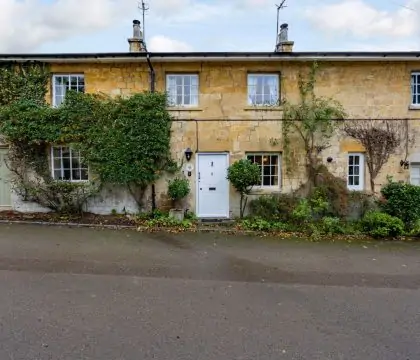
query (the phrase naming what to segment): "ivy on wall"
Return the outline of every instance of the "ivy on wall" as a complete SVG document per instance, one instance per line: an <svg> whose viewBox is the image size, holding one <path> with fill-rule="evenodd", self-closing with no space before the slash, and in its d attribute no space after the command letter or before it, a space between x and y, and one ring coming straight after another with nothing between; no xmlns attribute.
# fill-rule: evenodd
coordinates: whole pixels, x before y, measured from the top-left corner
<svg viewBox="0 0 420 360"><path fill-rule="evenodd" d="M51 108L45 101L50 74L48 68L41 64L9 65L0 68L0 133L4 135L10 144L9 167L15 176L14 183L17 193L27 200L34 201L55 211L80 212L88 198L96 194L104 184L113 184L128 188L141 208L144 191L166 171L173 170L175 167L170 155L171 118L166 109L166 96L162 93L140 93L127 98L113 98L97 95L68 92L64 102L59 108ZM93 180L86 183L72 183L54 180L51 175L48 158L50 145L69 145L81 151L82 156L89 165Z"/></svg>

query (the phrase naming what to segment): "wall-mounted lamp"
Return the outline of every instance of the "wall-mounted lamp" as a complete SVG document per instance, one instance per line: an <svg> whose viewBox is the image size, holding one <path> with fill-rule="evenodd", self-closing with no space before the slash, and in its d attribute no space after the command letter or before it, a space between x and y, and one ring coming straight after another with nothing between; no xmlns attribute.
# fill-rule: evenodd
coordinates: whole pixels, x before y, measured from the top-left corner
<svg viewBox="0 0 420 360"><path fill-rule="evenodd" d="M328 163L330 163L334 160L333 159L332 157L328 157L327 160Z"/></svg>
<svg viewBox="0 0 420 360"><path fill-rule="evenodd" d="M400 162L400 166L404 168L405 169L409 169L409 162L406 160L401 160Z"/></svg>
<svg viewBox="0 0 420 360"><path fill-rule="evenodd" d="M185 151L185 156L187 161L190 161L192 157L193 153L193 151L189 148L188 147Z"/></svg>

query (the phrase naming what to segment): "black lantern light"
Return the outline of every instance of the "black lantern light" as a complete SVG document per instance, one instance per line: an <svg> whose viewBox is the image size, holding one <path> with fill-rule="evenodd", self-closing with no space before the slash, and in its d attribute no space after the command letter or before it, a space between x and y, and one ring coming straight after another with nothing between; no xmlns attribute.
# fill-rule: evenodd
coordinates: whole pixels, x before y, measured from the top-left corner
<svg viewBox="0 0 420 360"><path fill-rule="evenodd" d="M401 160L400 162L400 166L404 168L405 169L409 169L409 162L406 160Z"/></svg>
<svg viewBox="0 0 420 360"><path fill-rule="evenodd" d="M189 148L188 147L185 151L185 156L187 161L190 161L192 157L193 153L193 151Z"/></svg>

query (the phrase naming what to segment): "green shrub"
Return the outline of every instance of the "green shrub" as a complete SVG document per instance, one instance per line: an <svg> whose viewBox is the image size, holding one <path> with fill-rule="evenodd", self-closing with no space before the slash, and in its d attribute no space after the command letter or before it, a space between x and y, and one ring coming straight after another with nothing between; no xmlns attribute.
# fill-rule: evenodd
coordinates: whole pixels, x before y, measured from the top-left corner
<svg viewBox="0 0 420 360"><path fill-rule="evenodd" d="M294 210L293 209L292 216L293 220L301 222L308 222L312 217L312 211L309 200L307 199L301 199L298 203Z"/></svg>
<svg viewBox="0 0 420 360"><path fill-rule="evenodd" d="M320 222L320 226L319 226L322 233L330 235L335 234L344 234L346 231L342 224L341 220L337 217L323 217Z"/></svg>
<svg viewBox="0 0 420 360"><path fill-rule="evenodd" d="M376 238L395 236L401 236L404 232L404 224L402 220L398 218L385 213L380 212L376 211L367 212L362 221L363 230L368 234Z"/></svg>
<svg viewBox="0 0 420 360"><path fill-rule="evenodd" d="M417 220L420 220L420 187L415 185L404 183L395 182L388 178L389 182L380 190L385 200L380 205L382 210L388 214L399 218L410 228L415 224Z"/></svg>
<svg viewBox="0 0 420 360"><path fill-rule="evenodd" d="M168 195L174 203L174 204L178 201L184 198L188 195L190 191L190 187L189 182L187 179L176 178L174 179L169 181L168 184Z"/></svg>
<svg viewBox="0 0 420 360"><path fill-rule="evenodd" d="M296 206L298 201L296 197L291 194L280 194L278 195L263 195L258 198L251 201L249 207L250 211L250 215L253 217L261 218L272 221L289 221L291 218L291 214Z"/></svg>
<svg viewBox="0 0 420 360"><path fill-rule="evenodd" d="M253 163L246 159L241 159L231 165L228 169L228 173L227 178L235 189L240 193L240 217L243 218L247 202L247 196L250 192L253 186L258 184L260 181L261 171L258 165Z"/></svg>
<svg viewBox="0 0 420 360"><path fill-rule="evenodd" d="M283 223L279 222L271 222L261 218L252 218L250 219L246 219L241 222L242 227L246 230L259 231L269 232L270 231L286 231L287 229L287 225Z"/></svg>

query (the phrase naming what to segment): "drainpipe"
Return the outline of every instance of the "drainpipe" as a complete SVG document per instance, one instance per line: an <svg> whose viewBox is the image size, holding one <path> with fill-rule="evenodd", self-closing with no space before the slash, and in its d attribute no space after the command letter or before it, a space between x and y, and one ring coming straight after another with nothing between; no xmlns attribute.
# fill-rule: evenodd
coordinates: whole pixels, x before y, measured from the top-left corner
<svg viewBox="0 0 420 360"><path fill-rule="evenodd" d="M153 93L155 92L155 71L153 67L152 63L150 59L150 54L145 46L147 53L146 58L149 69L150 75L150 92ZM156 194L155 185L153 182L152 187L152 211L156 211Z"/></svg>

